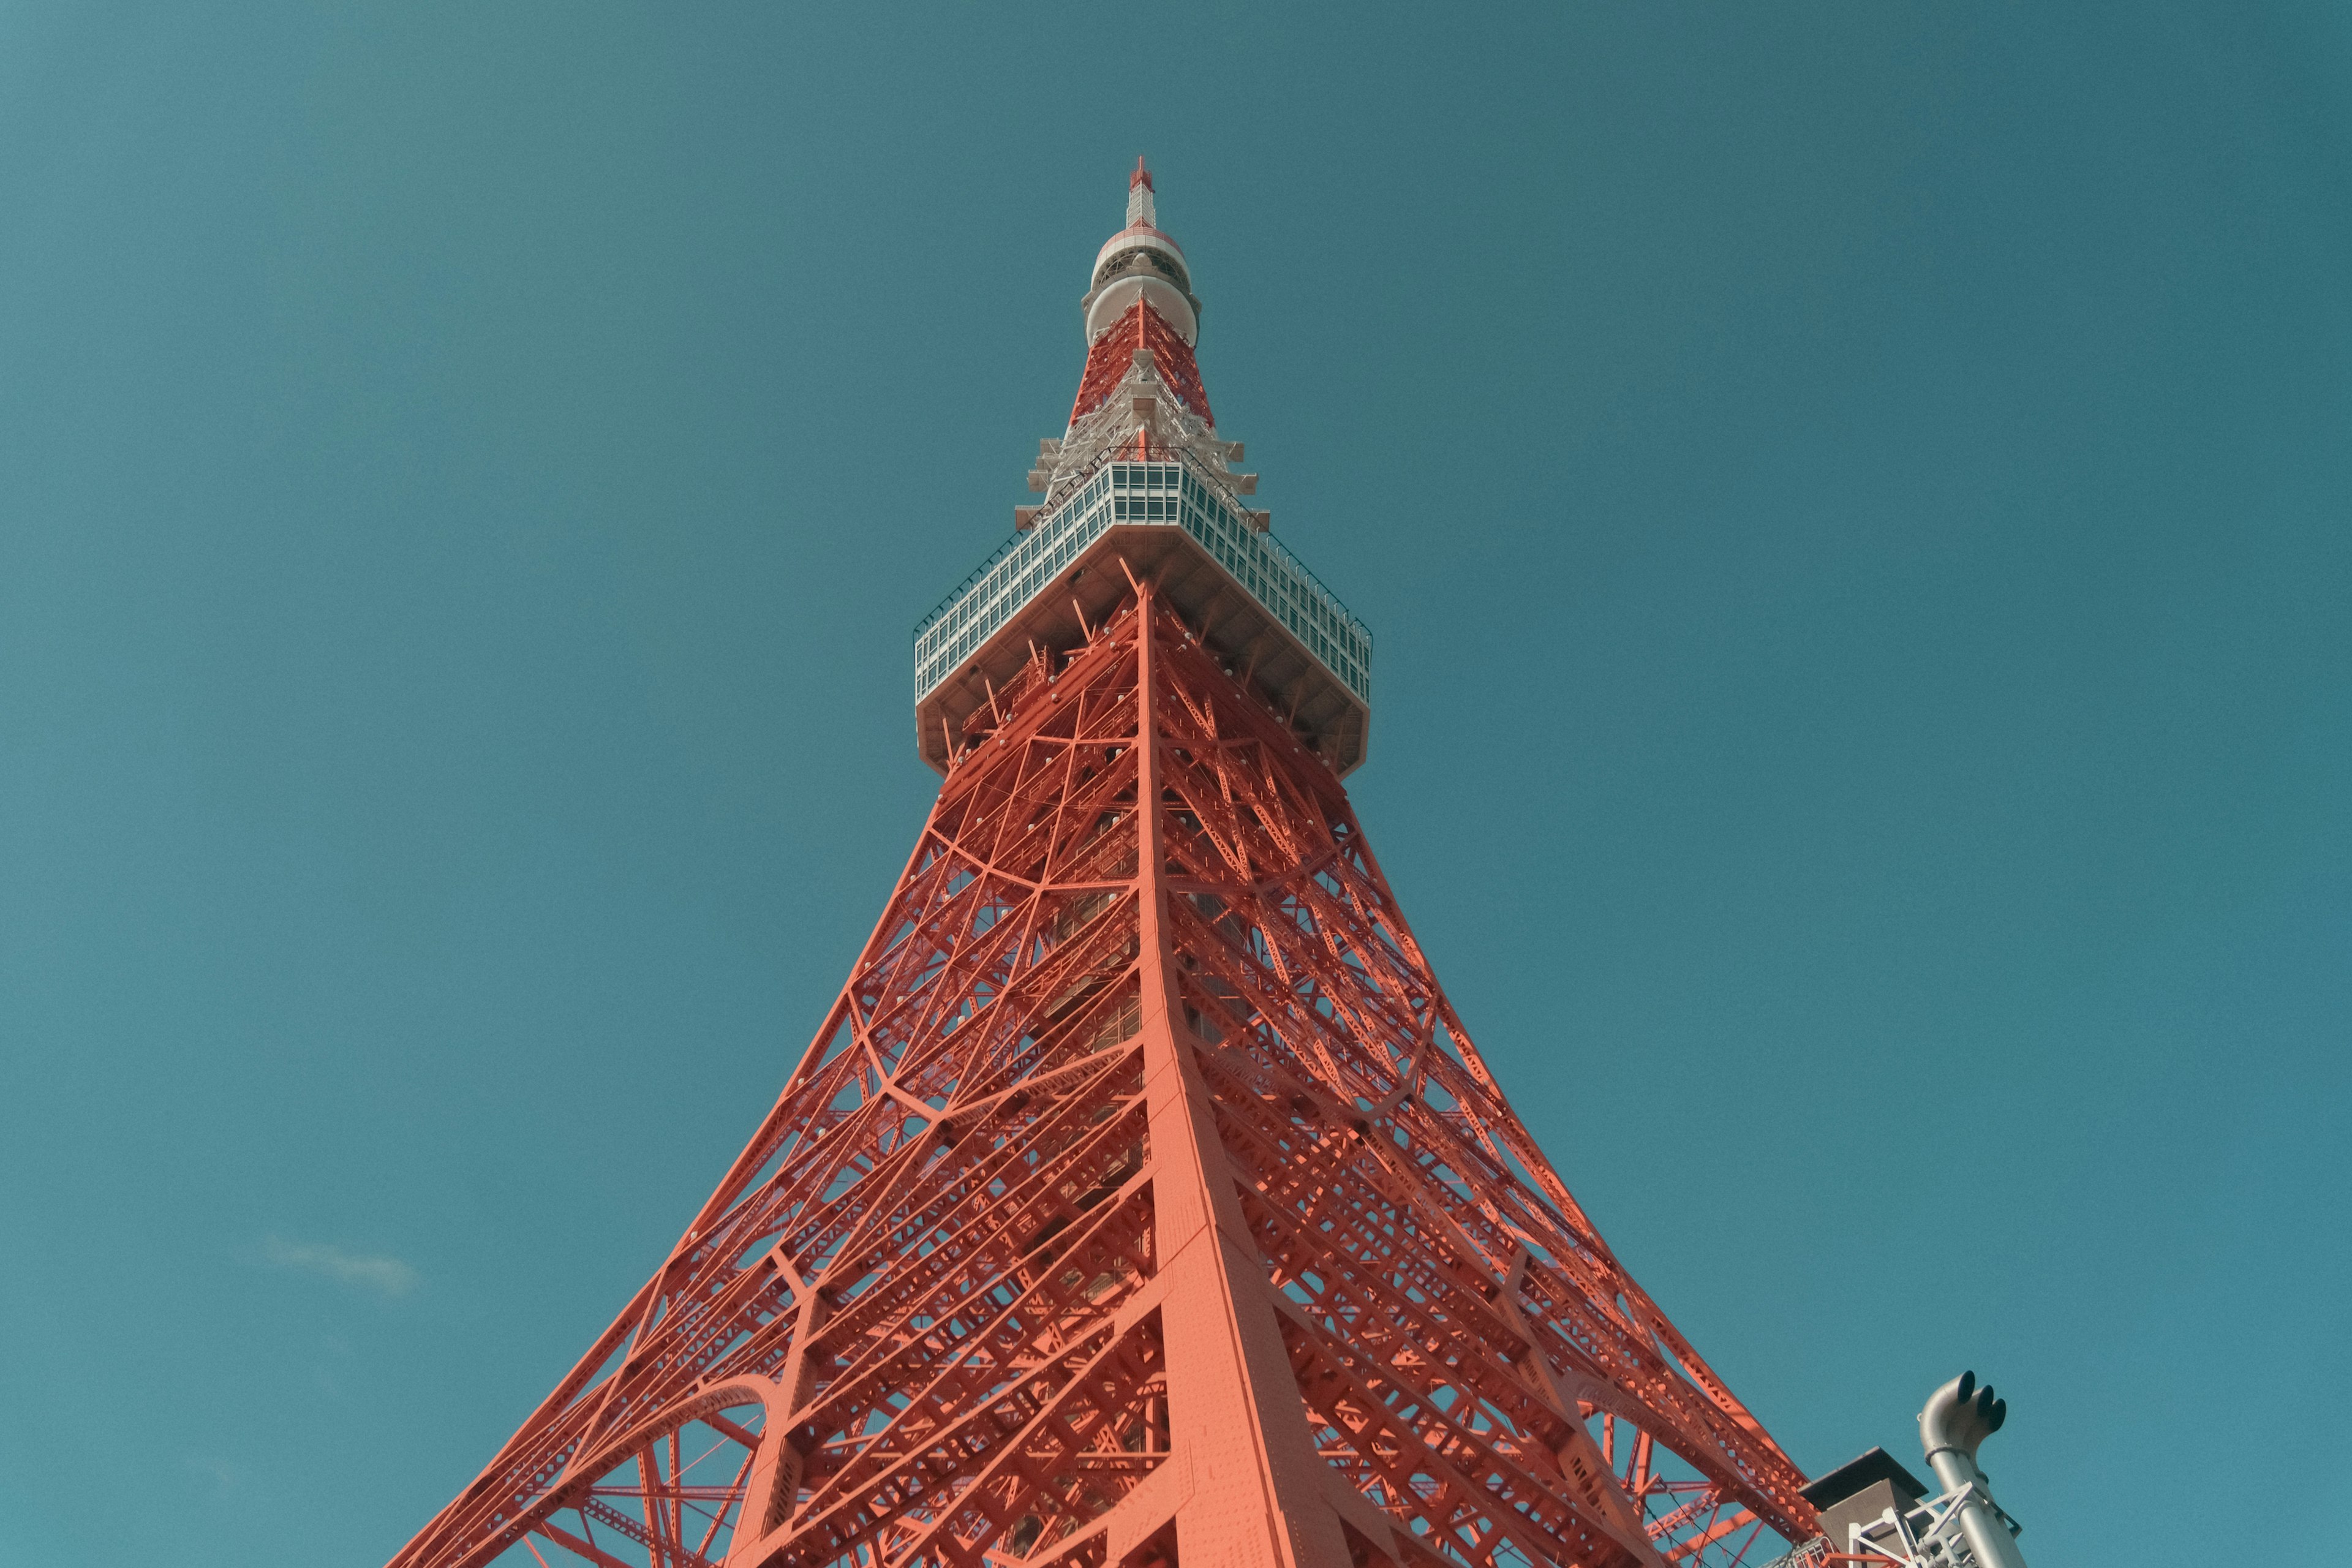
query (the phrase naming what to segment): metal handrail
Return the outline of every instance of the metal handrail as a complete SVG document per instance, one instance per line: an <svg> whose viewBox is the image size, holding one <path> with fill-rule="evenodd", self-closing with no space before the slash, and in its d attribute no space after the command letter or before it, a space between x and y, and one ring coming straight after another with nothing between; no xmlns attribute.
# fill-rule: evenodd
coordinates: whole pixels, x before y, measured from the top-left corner
<svg viewBox="0 0 2352 1568"><path fill-rule="evenodd" d="M1034 581L1037 572L1097 537L1117 518L1142 523L1145 514L1136 497L1150 500L1153 521L1190 531L1242 582L1246 591L1359 698L1368 702L1373 640L1369 627L1285 544L1254 526L1254 514L1239 503L1225 479L1181 450L1138 455L1121 447L1100 452L1059 486L1064 495L1051 511L1003 543L914 629L912 647L919 701L938 687L956 660L988 638L1044 585Z"/></svg>
<svg viewBox="0 0 2352 1568"><path fill-rule="evenodd" d="M926 631L952 607L956 602L1030 533L1041 529L1078 496L1098 469L1112 459L1112 454L1123 448L1108 447L1078 470L1061 501L1055 504L1051 511L1039 514L1029 530L1017 530L914 626L913 639L918 642Z"/></svg>
<svg viewBox="0 0 2352 1568"><path fill-rule="evenodd" d="M1104 466L1115 462L1176 462L1221 495L1232 511L1248 513L1223 477L1213 471L1181 448L1156 456L1136 458L1122 445L1113 445L1099 453L1074 474L1065 497L1050 512L1041 514L1028 530L1018 530L1004 541L915 625L909 643L919 646L923 635L1027 537L1044 529L1082 496L1087 485ZM1259 535L1264 543L1307 579L1334 611L1370 646L1373 639L1370 627L1297 555L1269 531Z"/></svg>

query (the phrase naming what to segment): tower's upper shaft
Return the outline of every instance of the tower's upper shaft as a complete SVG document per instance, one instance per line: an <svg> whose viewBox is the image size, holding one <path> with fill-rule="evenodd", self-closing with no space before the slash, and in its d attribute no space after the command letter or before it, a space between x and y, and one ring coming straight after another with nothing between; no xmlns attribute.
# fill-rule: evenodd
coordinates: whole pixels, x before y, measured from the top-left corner
<svg viewBox="0 0 2352 1568"><path fill-rule="evenodd" d="M1150 576L1170 605L1189 616L1305 744L1342 775L1363 761L1369 719L1370 632L1269 533L1269 514L1248 506L1257 476L1232 471L1243 447L1218 436L1194 355L1201 311L1181 247L1157 226L1153 180L1139 160L1129 182L1126 225L1099 249L1081 308L1089 346L1077 395L1063 436L1044 440L1028 481L1042 503L1014 510L1021 531L916 629L918 733L924 756L944 771L968 747L967 725L999 708L995 694L1031 663L1082 644L1137 577Z"/></svg>
<svg viewBox="0 0 2352 1568"><path fill-rule="evenodd" d="M1156 371L1185 411L1198 422L1201 436L1213 432L1214 421L1195 361L1201 305L1192 289L1189 268L1178 242L1157 227L1152 178L1140 158L1130 179L1126 226L1110 237L1097 253L1081 309L1089 353L1063 445L1069 446L1081 423L1104 407L1143 351L1143 365Z"/></svg>
<svg viewBox="0 0 2352 1568"><path fill-rule="evenodd" d="M1197 342L1200 302L1192 293L1188 264L1178 243L1156 226L1154 190L1150 174L1140 159L1130 179L1126 226L1110 237L1097 254L1088 293L1082 304L1087 336L1090 343L1139 299L1145 300L1189 347Z"/></svg>

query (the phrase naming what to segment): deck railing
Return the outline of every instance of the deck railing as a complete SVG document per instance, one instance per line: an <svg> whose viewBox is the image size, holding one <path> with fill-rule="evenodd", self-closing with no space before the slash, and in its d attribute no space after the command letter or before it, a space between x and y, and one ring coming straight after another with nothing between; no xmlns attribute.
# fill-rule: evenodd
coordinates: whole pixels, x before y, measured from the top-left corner
<svg viewBox="0 0 2352 1568"><path fill-rule="evenodd" d="M1360 700L1368 703L1371 634L1310 571L1270 534L1257 531L1221 479L1188 455L1178 453L1139 460L1106 455L1094 462L1075 489L1034 526L1005 542L917 626L914 636L917 700L920 701L1110 526L1180 527L1209 552L1244 589Z"/></svg>

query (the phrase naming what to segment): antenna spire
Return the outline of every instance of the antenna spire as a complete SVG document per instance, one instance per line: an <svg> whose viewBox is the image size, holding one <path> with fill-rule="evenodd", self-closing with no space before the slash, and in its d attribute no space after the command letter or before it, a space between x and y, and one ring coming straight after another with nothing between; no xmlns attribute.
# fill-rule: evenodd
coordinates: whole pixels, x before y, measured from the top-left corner
<svg viewBox="0 0 2352 1568"><path fill-rule="evenodd" d="M1156 227L1153 181L1143 156L1139 155L1136 166L1130 176L1128 205L1127 219L1129 227Z"/></svg>

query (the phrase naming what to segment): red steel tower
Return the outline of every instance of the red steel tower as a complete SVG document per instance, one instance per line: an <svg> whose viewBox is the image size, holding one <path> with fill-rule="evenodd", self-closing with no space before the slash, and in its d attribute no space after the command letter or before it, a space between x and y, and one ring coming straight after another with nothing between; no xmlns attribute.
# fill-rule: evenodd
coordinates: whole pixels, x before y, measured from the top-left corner
<svg viewBox="0 0 2352 1568"><path fill-rule="evenodd" d="M857 965L772 1111L665 1263L478 1479L396 1555L395 1568L588 1563L609 1568L1323 1568L1753 1563L1815 1532L1801 1473L1622 1266L1511 1110L1408 928L1341 787L1368 743L1370 634L1270 533L1236 444L1218 438L1194 357L1200 310L1181 249L1155 225L1151 180L1138 163L1125 226L1101 249L1085 302L1088 358L1065 436L1044 443L1018 531L916 632L919 746L945 779L913 854Z"/></svg>

